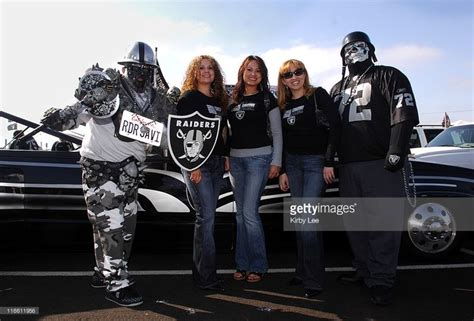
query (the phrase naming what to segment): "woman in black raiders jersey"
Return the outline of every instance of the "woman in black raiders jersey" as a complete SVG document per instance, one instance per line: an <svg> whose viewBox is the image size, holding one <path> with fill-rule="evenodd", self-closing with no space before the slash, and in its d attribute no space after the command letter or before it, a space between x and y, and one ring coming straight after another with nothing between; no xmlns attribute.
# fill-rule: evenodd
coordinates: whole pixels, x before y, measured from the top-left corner
<svg viewBox="0 0 474 321"><path fill-rule="evenodd" d="M284 191L291 189L292 202L307 201L316 201L320 198L326 183L332 183L335 177L333 164L334 160L335 148L340 127L340 122L336 107L326 90L321 87L313 88L310 84L305 65L300 61L293 58L284 62L280 68L278 79L278 100L282 115L282 122L284 145L284 166L279 179L280 188ZM303 284L306 298L318 295L323 290L325 266L324 262L322 233L316 230L316 224L311 224L311 228L307 228L308 224L301 228L297 227L296 235L297 243L297 256L296 275L289 283L293 285ZM311 216L301 218L306 219Z"/></svg>
<svg viewBox="0 0 474 321"><path fill-rule="evenodd" d="M225 111L228 99L224 87L223 73L219 64L212 56L202 55L193 59L187 69L184 82L181 90L182 94L178 102L177 109L178 115L187 115L197 111L207 117L215 118L220 116L221 122L219 137L212 153L203 165L194 171L182 171L186 186L190 193L192 201L195 207L196 215L193 249L193 278L196 286L202 289L216 291L223 291L224 289L216 274L216 253L214 237L214 225L215 213L224 173L226 163L224 157L226 152L223 134L226 130Z"/></svg>
<svg viewBox="0 0 474 321"><path fill-rule="evenodd" d="M231 103L229 107L229 120L231 131L230 171L236 205L237 209L236 214L237 236L235 257L237 270L232 277L236 280L247 280L247 282L259 282L268 268L263 227L258 211L260 198L265 187L268 178L273 178L278 176L281 165L282 137L281 130L281 118L276 99L269 91L268 71L263 60L257 56L248 56L241 65L238 72L238 81L233 90Z"/></svg>

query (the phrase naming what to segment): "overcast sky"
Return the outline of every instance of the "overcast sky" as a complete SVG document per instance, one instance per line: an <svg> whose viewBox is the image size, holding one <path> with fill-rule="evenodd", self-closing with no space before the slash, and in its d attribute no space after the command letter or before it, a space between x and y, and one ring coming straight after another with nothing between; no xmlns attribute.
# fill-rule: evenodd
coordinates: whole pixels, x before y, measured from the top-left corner
<svg viewBox="0 0 474 321"><path fill-rule="evenodd" d="M416 97L422 124L440 124L445 111L453 121L462 120L473 121L473 4L472 0L339 1L160 1L146 2L102 1L51 1L1 1L1 52L0 109L38 122L46 108L64 106L75 102L73 95L78 79L88 67L96 62L105 67L119 67L116 63L135 41L143 41L158 49L158 59L166 79L170 85L181 87L184 73L189 61L196 55L209 54L215 57L222 66L228 83L235 83L238 66L248 54L260 55L265 61L269 70L271 84L276 85L278 67L289 58L298 58L306 64L312 84L329 89L340 79L341 60L339 55L341 40L349 32L359 30L366 32L375 46L379 64L392 65L406 74L410 80Z"/></svg>

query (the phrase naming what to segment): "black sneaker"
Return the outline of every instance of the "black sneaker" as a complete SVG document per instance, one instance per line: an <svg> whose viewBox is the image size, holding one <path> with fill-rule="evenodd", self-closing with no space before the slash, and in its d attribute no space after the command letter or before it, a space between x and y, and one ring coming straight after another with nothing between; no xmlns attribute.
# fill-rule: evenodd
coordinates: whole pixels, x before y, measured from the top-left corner
<svg viewBox="0 0 474 321"><path fill-rule="evenodd" d="M392 288L386 286L380 285L375 285L377 286L370 287L370 294L372 303L379 306L386 306L391 304L392 298Z"/></svg>
<svg viewBox="0 0 474 321"><path fill-rule="evenodd" d="M96 271L94 271L94 273L91 279L91 281L90 283L92 288L105 288L107 284L105 278L100 272ZM132 276L131 276L128 277L129 285L130 286L135 284L135 278Z"/></svg>
<svg viewBox="0 0 474 321"><path fill-rule="evenodd" d="M92 276L90 284L91 284L91 287L96 288L102 288L106 287L106 282L104 276L99 272L95 270L94 269L94 273Z"/></svg>
<svg viewBox="0 0 474 321"><path fill-rule="evenodd" d="M143 303L143 299L141 295L132 287L128 286L128 287L120 289L116 291L110 291L106 290L105 298L108 300L113 302L121 306L130 307L141 305Z"/></svg>

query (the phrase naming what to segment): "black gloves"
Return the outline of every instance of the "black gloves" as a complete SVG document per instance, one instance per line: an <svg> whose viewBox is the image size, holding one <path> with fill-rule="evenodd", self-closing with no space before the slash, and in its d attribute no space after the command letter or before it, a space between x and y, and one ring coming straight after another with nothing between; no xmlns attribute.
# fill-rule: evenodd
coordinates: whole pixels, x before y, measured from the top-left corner
<svg viewBox="0 0 474 321"><path fill-rule="evenodd" d="M414 125L414 121L409 120L396 124L391 127L390 143L389 148L385 160L384 168L392 172L395 172L402 168L403 168L406 156L409 152L409 141L412 131Z"/></svg>
<svg viewBox="0 0 474 321"><path fill-rule="evenodd" d="M61 110L53 107L45 111L43 117L39 122L50 128L56 130L61 130L62 126L63 123L61 118L60 113Z"/></svg>
<svg viewBox="0 0 474 321"><path fill-rule="evenodd" d="M170 87L166 94L166 95L168 99L171 103L176 105L179 99L181 92L179 88L175 87Z"/></svg>

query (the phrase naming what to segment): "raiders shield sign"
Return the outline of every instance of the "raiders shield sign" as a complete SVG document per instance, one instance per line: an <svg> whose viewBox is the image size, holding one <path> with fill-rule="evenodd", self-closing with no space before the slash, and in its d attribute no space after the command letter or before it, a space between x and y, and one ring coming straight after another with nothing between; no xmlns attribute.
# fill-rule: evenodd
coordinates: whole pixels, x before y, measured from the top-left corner
<svg viewBox="0 0 474 321"><path fill-rule="evenodd" d="M168 145L173 159L176 164L187 171L191 171L196 169L202 165L208 158L211 154L217 141L220 125L220 118L210 118L202 115L197 111L191 114L182 116L174 115L169 115L168 120Z"/></svg>

